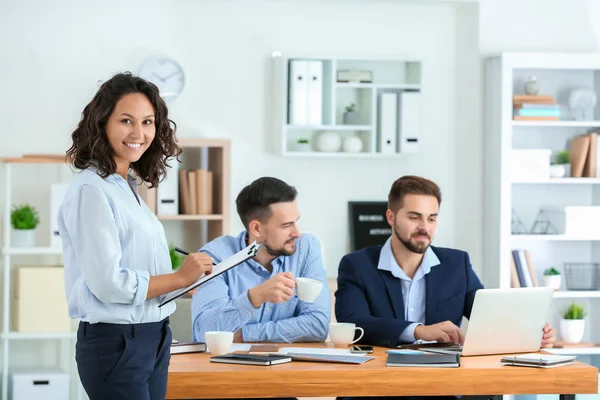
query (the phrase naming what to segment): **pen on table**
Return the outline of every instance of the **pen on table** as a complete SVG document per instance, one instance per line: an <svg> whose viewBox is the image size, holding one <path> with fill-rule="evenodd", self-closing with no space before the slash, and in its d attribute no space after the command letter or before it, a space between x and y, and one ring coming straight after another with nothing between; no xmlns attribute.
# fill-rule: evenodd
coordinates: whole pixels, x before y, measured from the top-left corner
<svg viewBox="0 0 600 400"><path fill-rule="evenodd" d="M175 247L174 250L185 255L189 255L189 253L182 249L177 247ZM216 266L218 264L213 261L212 265Z"/></svg>

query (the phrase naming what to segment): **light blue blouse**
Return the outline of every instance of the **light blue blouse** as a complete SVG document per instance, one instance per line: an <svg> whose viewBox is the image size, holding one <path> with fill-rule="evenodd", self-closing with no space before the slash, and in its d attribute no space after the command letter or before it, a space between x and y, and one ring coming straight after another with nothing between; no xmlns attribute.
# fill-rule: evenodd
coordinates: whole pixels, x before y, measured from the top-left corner
<svg viewBox="0 0 600 400"><path fill-rule="evenodd" d="M65 284L69 316L91 323L99 322L125 324L155 322L162 320L174 312L175 308L174 302L158 308L161 296L146 300L150 276L172 273L168 247L163 227L156 217L137 194L137 182L130 175L127 182L119 174L113 174L104 179L99 176L96 169L92 167L77 173L58 212L58 225L63 247L63 257L65 273Z"/></svg>

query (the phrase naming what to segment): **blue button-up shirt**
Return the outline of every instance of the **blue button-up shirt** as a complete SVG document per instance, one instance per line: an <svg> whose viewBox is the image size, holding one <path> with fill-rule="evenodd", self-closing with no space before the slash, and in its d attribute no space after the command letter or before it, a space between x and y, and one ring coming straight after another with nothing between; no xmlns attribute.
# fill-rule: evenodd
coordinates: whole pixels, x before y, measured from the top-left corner
<svg viewBox="0 0 600 400"><path fill-rule="evenodd" d="M412 279L408 277L397 263L392 251L391 242L391 236L386 242L382 248L378 265L378 269L391 272L393 276L401 280L405 319L407 321L414 321L400 334L400 342L415 342L414 331L417 326L425 323L426 285L425 275L429 273L432 267L439 265L440 261L432 249L428 247L424 254L422 261Z"/></svg>
<svg viewBox="0 0 600 400"><path fill-rule="evenodd" d="M69 187L58 214L58 225L63 247L63 257L65 273L65 284L69 316L91 323L101 322L123 324L157 322L169 316L176 308L173 302L159 308L159 297L146 300L150 276L164 274L172 272L170 257L163 227L141 198L137 199L137 183L130 175L127 181L117 174L113 174L103 179L96 173L96 169L92 167L79 172Z"/></svg>
<svg viewBox="0 0 600 400"><path fill-rule="evenodd" d="M195 292L192 303L192 333L195 341L204 341L205 331L226 331L235 332L242 328L244 342L317 342L326 340L331 314L331 299L318 240L310 234L303 234L296 241L296 250L291 256L279 256L272 261L272 273L253 259L231 269L206 283ZM257 308L253 307L248 297L248 290L264 282L276 274L283 272L291 272L294 277L307 277L323 282L323 289L314 303L301 302L295 295L287 302L273 304L268 302ZM218 263L246 247L246 234L244 230L238 237L222 236L205 245L200 251L206 252Z"/></svg>

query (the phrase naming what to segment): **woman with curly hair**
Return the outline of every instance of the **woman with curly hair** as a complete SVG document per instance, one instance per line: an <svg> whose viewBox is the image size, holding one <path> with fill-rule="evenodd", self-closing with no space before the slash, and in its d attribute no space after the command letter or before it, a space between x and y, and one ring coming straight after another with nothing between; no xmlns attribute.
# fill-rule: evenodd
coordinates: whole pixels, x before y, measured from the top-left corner
<svg viewBox="0 0 600 400"><path fill-rule="evenodd" d="M174 290L188 286L212 269L212 259L204 253L189 254L177 272L172 272L168 247L162 225L138 195L137 182L130 171L155 188L166 173L169 159L177 158L181 151L176 142L175 125L168 117L168 110L155 85L128 73L120 73L106 81L83 111L81 120L72 135L72 145L67 152L67 157L75 168L79 169L65 197L58 215L59 231L62 241L69 316L80 319L77 335L76 358L80 379L90 399L116 399L156 400L165 398L172 337L169 325L169 316L175 309L174 302L159 308L161 296Z"/></svg>

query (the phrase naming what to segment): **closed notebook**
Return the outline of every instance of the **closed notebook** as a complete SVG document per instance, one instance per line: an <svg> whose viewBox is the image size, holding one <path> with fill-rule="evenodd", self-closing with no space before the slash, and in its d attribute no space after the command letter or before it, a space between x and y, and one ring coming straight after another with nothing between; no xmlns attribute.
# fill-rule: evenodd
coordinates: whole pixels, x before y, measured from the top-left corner
<svg viewBox="0 0 600 400"><path fill-rule="evenodd" d="M564 356L532 353L530 354L525 354L513 356L506 356L501 359L501 364L512 366L520 366L542 368L550 368L574 363L576 356Z"/></svg>
<svg viewBox="0 0 600 400"><path fill-rule="evenodd" d="M262 355L240 354L224 354L226 355L215 356L211 357L209 361L214 362L236 364L241 364L265 366L280 364L290 362L293 360L291 358L285 355Z"/></svg>
<svg viewBox="0 0 600 400"><path fill-rule="evenodd" d="M409 367L421 367L454 368L460 366L460 354L438 354L409 350L387 350L388 356L386 366Z"/></svg>
<svg viewBox="0 0 600 400"><path fill-rule="evenodd" d="M206 344L199 342L186 342L184 343L175 343L171 344L170 350L170 354L179 354L187 353L206 352Z"/></svg>

